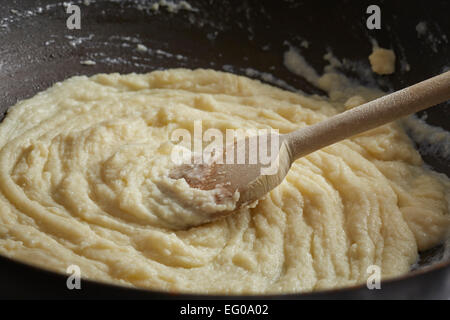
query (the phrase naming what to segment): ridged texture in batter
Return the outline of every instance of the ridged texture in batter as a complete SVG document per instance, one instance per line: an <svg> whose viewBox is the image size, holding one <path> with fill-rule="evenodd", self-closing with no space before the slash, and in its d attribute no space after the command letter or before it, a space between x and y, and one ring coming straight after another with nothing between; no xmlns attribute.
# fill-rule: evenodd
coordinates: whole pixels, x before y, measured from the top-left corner
<svg viewBox="0 0 450 320"><path fill-rule="evenodd" d="M245 209L225 219L185 231L175 231L169 226L191 212L192 196L181 182L177 185L165 176L172 145L168 139L175 128L193 129L193 120L203 120L203 128L275 128L284 133L318 122L349 107L362 103L369 97L337 95L340 99L331 102L319 97L308 97L288 92L242 77L209 70L187 70L177 69L141 75L102 74L92 77L74 77L14 106L0 126L0 251L3 255L62 272L70 265L78 264L84 277L135 286L174 291L238 293L297 292L351 285L366 281L368 265L379 265L385 278L405 273L416 260L418 251L432 247L443 239L449 224L447 196L450 184L447 178L424 169L420 156L399 126L391 124L323 149L295 162L285 181L252 209Z"/></svg>

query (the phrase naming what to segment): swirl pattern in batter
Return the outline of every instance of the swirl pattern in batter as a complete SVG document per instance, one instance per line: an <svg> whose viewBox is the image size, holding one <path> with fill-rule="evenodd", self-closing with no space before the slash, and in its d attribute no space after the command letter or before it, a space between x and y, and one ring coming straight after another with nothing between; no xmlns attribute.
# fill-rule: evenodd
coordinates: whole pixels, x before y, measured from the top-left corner
<svg viewBox="0 0 450 320"><path fill-rule="evenodd" d="M172 180L167 175L172 147L169 134L179 127L193 131L193 120L202 120L204 128L275 128L285 133L316 122L373 98L381 93L365 89L358 94L343 92L333 100L289 92L240 76L209 70L174 69L143 74L102 74L91 77L74 77L12 107L0 127L0 254L63 273L72 264L79 265L84 278L168 291L212 293L266 293L307 291L352 285L366 281L368 265L379 265L384 278L405 274L418 257L418 251L432 247L443 240L449 229L449 179L424 167L420 156L403 130L393 123L318 151L295 162L285 181L254 207L241 209L237 214L196 228L178 230L185 220L195 219L196 209L207 205L210 193L190 190L184 180Z"/></svg>

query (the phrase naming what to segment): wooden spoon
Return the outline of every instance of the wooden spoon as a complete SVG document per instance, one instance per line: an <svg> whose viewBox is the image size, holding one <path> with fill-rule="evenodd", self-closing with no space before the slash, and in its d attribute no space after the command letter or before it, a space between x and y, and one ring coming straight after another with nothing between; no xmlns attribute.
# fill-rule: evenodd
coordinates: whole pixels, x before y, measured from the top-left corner
<svg viewBox="0 0 450 320"><path fill-rule="evenodd" d="M205 216L204 222L208 222L232 213L243 206L254 202L262 197L281 183L287 174L294 161L317 150L358 134L393 121L399 118L427 108L450 99L450 71L396 92L382 97L349 110L318 123L287 134L252 137L258 139L265 138L271 142L278 138L278 148L271 158L275 160L276 168L275 172L270 174L262 174L262 169L267 168L267 164L257 163L251 165L248 156L257 152L251 143L246 143L245 148L246 155L244 164L221 164L215 163L208 165L188 165L179 167L172 171L171 177L177 179L184 178L193 189L212 190L219 186L224 190L223 196L216 199L219 204L238 191L240 195L234 211L220 212Z"/></svg>

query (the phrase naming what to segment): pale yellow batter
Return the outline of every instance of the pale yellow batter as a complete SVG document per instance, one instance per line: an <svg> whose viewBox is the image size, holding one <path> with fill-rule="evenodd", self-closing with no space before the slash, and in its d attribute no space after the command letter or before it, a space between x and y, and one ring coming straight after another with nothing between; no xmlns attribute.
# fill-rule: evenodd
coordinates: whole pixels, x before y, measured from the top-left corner
<svg viewBox="0 0 450 320"><path fill-rule="evenodd" d="M203 128L275 128L285 133L319 121L381 94L370 90L334 92L332 102L320 97L308 97L278 89L250 79L216 71L175 69L142 75L103 74L92 77L74 77L12 107L0 128L0 254L62 272L70 265L79 265L83 277L128 285L181 292L222 293L298 292L352 285L367 281L369 265L378 265L386 278L406 273L418 257L417 252L431 247L443 240L449 228L448 197L450 183L447 177L428 171L410 140L397 124L391 124L323 149L295 162L285 181L252 209L247 208L222 220L187 230L177 230L184 221L195 218L198 211L215 209L208 206L210 193L189 189L184 180L171 180L167 175L173 146L169 138L176 128L193 129L193 120L203 120ZM325 86L333 83L333 75L318 80Z"/></svg>

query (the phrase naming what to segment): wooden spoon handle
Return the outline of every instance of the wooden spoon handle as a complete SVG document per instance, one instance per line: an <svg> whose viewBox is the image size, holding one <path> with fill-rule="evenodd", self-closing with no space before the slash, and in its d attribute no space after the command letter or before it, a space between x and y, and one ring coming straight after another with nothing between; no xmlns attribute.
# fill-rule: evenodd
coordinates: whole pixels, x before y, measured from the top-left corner
<svg viewBox="0 0 450 320"><path fill-rule="evenodd" d="M334 143L379 126L390 122L402 117L430 107L450 99L450 71L449 71L416 84L344 112L321 122L290 133L284 136L290 150L293 161L312 152Z"/></svg>

